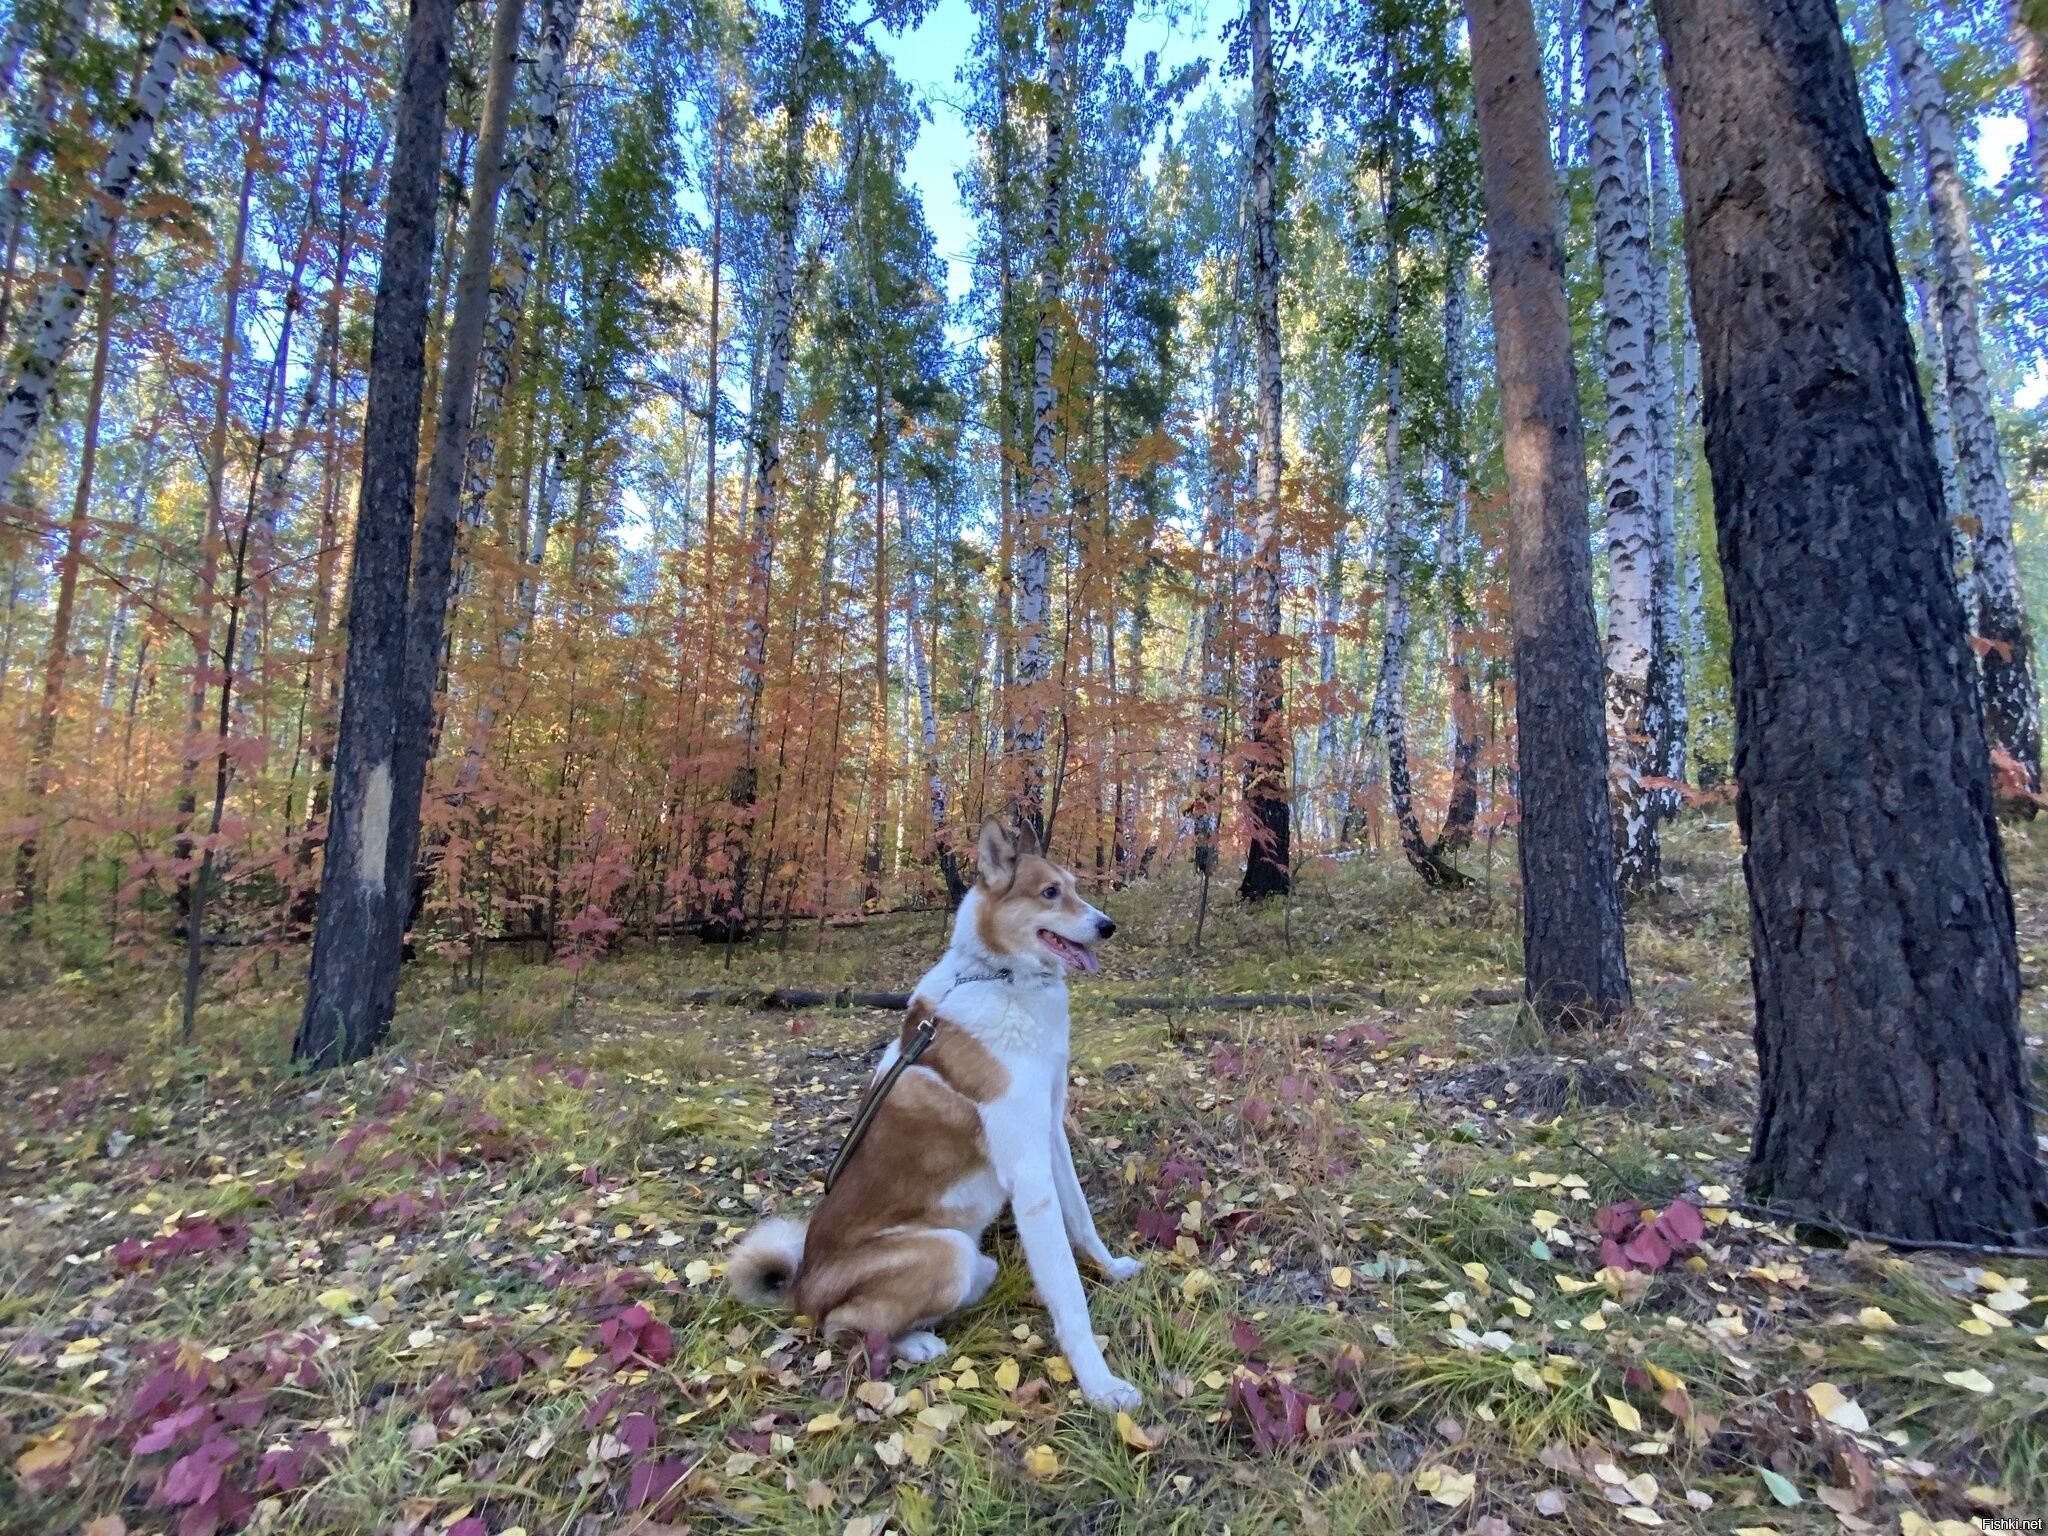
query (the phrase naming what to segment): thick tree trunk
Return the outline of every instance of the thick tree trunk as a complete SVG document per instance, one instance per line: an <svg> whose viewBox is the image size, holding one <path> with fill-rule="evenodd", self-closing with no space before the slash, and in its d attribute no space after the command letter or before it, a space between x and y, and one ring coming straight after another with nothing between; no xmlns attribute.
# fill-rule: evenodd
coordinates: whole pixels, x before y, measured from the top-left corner
<svg viewBox="0 0 2048 1536"><path fill-rule="evenodd" d="M294 1059L320 1069L362 1059L380 1043L388 1027L398 952L388 941L391 908L406 906L411 882L388 875L395 757L406 666L406 603L411 561L427 324L453 21L453 0L413 0L405 41L373 327L362 471L348 598L348 648L322 879L305 1010L294 1045Z"/></svg>
<svg viewBox="0 0 2048 1536"><path fill-rule="evenodd" d="M1461 232L1448 255L1443 318L1446 408L1442 519L1437 557L1448 611L1449 684L1452 731L1452 785L1444 820L1431 851L1440 863L1469 845L1477 813L1477 762L1481 746L1479 712L1470 681L1475 644L1472 632L1466 547L1468 490L1465 451L1467 317L1466 278L1470 253Z"/></svg>
<svg viewBox="0 0 2048 1536"><path fill-rule="evenodd" d="M1646 780L1654 771L1655 745L1648 716L1655 635L1657 536L1657 487L1646 200L1642 172L1631 151L1629 128L1639 93L1631 20L1621 0L1580 0L1597 252L1602 278L1603 381L1606 407L1605 499L1608 560L1608 623L1606 641L1606 716L1619 875L1624 891L1652 888L1661 870L1655 810Z"/></svg>
<svg viewBox="0 0 2048 1536"><path fill-rule="evenodd" d="M1067 68L1067 16L1064 0L1051 0L1047 14L1047 109L1044 148L1036 328L1032 373L1033 430L1029 458L1029 479L1022 517L1022 550L1016 576L1018 653L1012 735L1017 764L1016 811L1045 843L1047 810L1044 754L1048 709L1045 696L1052 657L1049 633L1051 512L1055 488L1059 399L1054 378L1065 255L1062 230L1066 162Z"/></svg>
<svg viewBox="0 0 2048 1536"><path fill-rule="evenodd" d="M1729 616L1761 1083L1748 1187L1774 1205L1905 1238L1993 1241L2038 1230L2042 1195L2019 1027L2014 923L1960 603L1947 570L1948 539L1932 442L1920 399L1887 214L1887 185L1862 118L1854 67L1831 0L1658 0L1676 110L1689 268L1703 363L1706 435Z"/></svg>
<svg viewBox="0 0 2048 1536"><path fill-rule="evenodd" d="M1882 0L1880 10L1888 47L1904 87L1925 174L1932 248L1939 291L1949 400L1964 502L1974 527L1977 634L1982 638L1982 704L1989 747L2003 775L2018 777L2010 787L2025 796L2040 790L2041 727L2030 632L2014 553L2012 507L2005 480L1979 326L1979 298L1967 192L1958 163L1954 131L1940 78L1918 39L1909 0Z"/></svg>
<svg viewBox="0 0 2048 1536"><path fill-rule="evenodd" d="M1573 370L1556 176L1551 160L1540 57L1529 0L1467 0L1482 163L1507 482L1520 802L1519 844L1526 996L1546 1026L1617 1014L1631 1003L1622 929L1602 709L1602 662L1592 603L1583 430Z"/></svg>
<svg viewBox="0 0 2048 1536"><path fill-rule="evenodd" d="M1284 686L1281 490L1283 470L1281 348L1279 328L1279 260L1275 222L1278 114L1270 0L1251 0L1249 9L1252 85L1251 211L1253 314L1255 342L1257 458L1255 468L1256 528L1251 566L1254 618L1258 631L1245 787L1249 834L1246 868L1239 889L1240 899L1255 900L1289 891L1291 880L1291 808L1288 784L1288 732Z"/></svg>
<svg viewBox="0 0 2048 1536"><path fill-rule="evenodd" d="M440 394L409 592L400 712L394 755L386 888L395 894L383 913L387 925L380 939L393 953L378 979L390 992L376 1004L381 1012L395 1008L398 964L415 905L414 886L426 773L438 737L435 705L449 617L478 367L492 295L491 281L499 196L504 183L506 134L516 76L524 0L498 0L452 319L445 342Z"/></svg>
<svg viewBox="0 0 2048 1536"><path fill-rule="evenodd" d="M750 525L741 536L748 552L737 730L740 758L729 788L731 822L725 839L730 894L703 929L706 940L729 940L743 934L751 847L751 825L756 797L760 707L765 683L768 627L776 516L782 490L782 421L794 340L797 277L797 242L803 178L803 143L812 105L822 0L805 0L786 102L778 200L773 219L774 255L768 278L764 371L754 393Z"/></svg>
<svg viewBox="0 0 2048 1536"><path fill-rule="evenodd" d="M109 251L116 221L123 211L181 64L198 39L185 12L177 11L167 23L133 93L119 112L95 194L88 197L54 270L55 275L36 315L27 319L13 355L14 379L0 408L0 498L11 498L15 479L72 340L87 289Z"/></svg>

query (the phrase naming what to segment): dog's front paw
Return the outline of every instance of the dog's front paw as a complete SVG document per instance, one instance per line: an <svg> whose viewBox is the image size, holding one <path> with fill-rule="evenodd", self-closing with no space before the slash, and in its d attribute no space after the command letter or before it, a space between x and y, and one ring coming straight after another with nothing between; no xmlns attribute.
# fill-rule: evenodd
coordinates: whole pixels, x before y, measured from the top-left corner
<svg viewBox="0 0 2048 1536"><path fill-rule="evenodd" d="M1103 1380L1083 1385L1083 1395L1091 1405L1106 1411L1135 1410L1143 1405L1143 1393L1130 1383L1114 1376L1107 1376Z"/></svg>
<svg viewBox="0 0 2048 1536"><path fill-rule="evenodd" d="M1106 1277L1113 1282L1120 1283L1133 1279L1144 1270L1144 1263L1139 1257L1110 1257L1103 1266Z"/></svg>

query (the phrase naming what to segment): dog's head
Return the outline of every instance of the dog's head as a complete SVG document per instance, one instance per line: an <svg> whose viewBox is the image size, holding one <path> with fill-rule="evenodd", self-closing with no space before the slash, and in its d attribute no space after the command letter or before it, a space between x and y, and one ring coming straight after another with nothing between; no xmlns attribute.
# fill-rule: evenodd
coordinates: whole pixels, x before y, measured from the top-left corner
<svg viewBox="0 0 2048 1536"><path fill-rule="evenodd" d="M1098 964L1093 946L1115 933L1116 923L1080 897L1075 874L1045 859L1029 824L1012 831L993 819L982 828L977 853L978 884L972 895L974 934L993 957L1048 964L1057 970L1077 968L1093 973Z"/></svg>

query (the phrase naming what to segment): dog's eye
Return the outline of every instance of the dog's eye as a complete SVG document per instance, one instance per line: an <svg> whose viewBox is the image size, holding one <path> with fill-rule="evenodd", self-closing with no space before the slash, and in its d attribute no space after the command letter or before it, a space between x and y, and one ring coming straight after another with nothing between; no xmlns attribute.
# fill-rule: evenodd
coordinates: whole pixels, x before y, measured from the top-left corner
<svg viewBox="0 0 2048 1536"><path fill-rule="evenodd" d="M1057 885L1050 885L1041 892L1043 899L1050 901L1059 899L1061 888Z"/></svg>

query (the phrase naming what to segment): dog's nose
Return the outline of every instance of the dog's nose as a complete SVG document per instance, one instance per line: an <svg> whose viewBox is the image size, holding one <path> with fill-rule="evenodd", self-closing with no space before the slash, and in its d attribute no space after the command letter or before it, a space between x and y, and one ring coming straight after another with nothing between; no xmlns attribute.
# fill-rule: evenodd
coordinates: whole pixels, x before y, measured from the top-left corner
<svg viewBox="0 0 2048 1536"><path fill-rule="evenodd" d="M1111 937L1115 933L1117 926L1113 920L1103 917L1097 921L1098 937L1105 939Z"/></svg>

